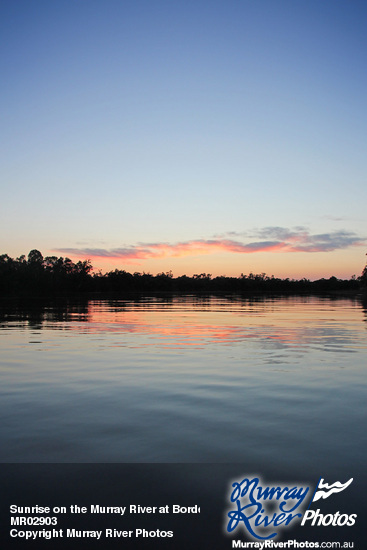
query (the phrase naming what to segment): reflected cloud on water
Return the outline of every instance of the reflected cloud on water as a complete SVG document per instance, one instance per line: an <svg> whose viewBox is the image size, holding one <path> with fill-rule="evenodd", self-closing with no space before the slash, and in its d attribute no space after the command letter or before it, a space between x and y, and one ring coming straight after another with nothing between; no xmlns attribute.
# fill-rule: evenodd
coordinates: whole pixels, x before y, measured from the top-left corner
<svg viewBox="0 0 367 550"><path fill-rule="evenodd" d="M298 460L307 464L312 453L322 462L332 455L341 460L361 461L364 454L366 437L362 428L365 422L366 356L366 302L343 298L333 300L313 297L245 298L238 296L179 296L169 295L102 300L41 302L2 304L0 312L1 375L2 379L0 412L4 421L0 429L2 461L86 462L237 462L245 459L253 463L285 460L291 464Z"/></svg>

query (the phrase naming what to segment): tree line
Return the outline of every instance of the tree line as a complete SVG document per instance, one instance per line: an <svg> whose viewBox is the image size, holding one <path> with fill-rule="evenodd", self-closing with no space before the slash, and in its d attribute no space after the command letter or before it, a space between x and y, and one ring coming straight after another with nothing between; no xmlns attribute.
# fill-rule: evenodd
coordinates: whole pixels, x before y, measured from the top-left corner
<svg viewBox="0 0 367 550"><path fill-rule="evenodd" d="M216 276L207 273L195 274L191 277L184 275L174 278L171 271L155 274L135 272L131 273L124 270L115 269L104 274L100 272L94 273L90 260L74 262L68 258L49 256L45 257L36 249L30 251L27 257L23 255L14 259L5 254L0 255L0 295L38 295L73 294L93 292L107 293L112 292L148 292L163 291L186 292L221 292L274 293L317 294L366 290L367 278L367 265L359 277L354 276L347 280L334 277L314 281L304 278L298 280L286 278L282 279L264 274L242 274L238 277Z"/></svg>

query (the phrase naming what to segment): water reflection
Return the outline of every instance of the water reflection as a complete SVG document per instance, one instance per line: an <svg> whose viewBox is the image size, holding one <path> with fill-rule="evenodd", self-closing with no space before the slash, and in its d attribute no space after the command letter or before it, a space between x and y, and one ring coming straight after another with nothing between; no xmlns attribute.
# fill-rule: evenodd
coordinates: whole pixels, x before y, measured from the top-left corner
<svg viewBox="0 0 367 550"><path fill-rule="evenodd" d="M366 302L346 299L322 299L310 297L266 298L243 298L239 296L184 296L165 295L122 299L2 304L0 311L0 332L2 389L0 411L4 420L0 428L2 461L183 462L232 462L248 460L252 463L286 460L291 464L299 460L306 464L311 453L326 465L330 453L341 461L359 463L364 455L366 439L363 428L365 420Z"/></svg>
<svg viewBox="0 0 367 550"><path fill-rule="evenodd" d="M366 321L367 323L367 295L364 296L360 298L360 303L362 308L364 312L364 321Z"/></svg>
<svg viewBox="0 0 367 550"><path fill-rule="evenodd" d="M58 301L28 300L20 301L14 299L10 301L3 301L0 305L0 328L4 329L8 328L26 326L31 328L40 330L49 325L53 325L55 328L62 323L68 323L74 321L89 321L89 309L90 305L88 300L82 301L79 300L75 301L64 300Z"/></svg>
<svg viewBox="0 0 367 550"><path fill-rule="evenodd" d="M296 298L292 297L272 298L257 297L245 298L234 295L218 297L208 295L198 296L184 296L165 295L145 297L138 296L133 299L46 302L10 303L0 308L0 330L31 329L38 332L47 329L89 333L124 333L149 334L157 345L188 346L197 344L204 345L210 343L229 344L248 338L266 338L280 343L299 346L303 342L307 344L323 339L325 344L350 344L354 334L354 323L360 323L359 311L367 312L367 301L333 300L310 297ZM338 312L334 319L333 312Z"/></svg>

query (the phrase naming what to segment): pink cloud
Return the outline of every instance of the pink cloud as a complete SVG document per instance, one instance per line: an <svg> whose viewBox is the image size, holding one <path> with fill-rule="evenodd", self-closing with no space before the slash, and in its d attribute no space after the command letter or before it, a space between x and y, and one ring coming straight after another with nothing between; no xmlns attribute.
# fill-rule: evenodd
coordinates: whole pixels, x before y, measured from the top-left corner
<svg viewBox="0 0 367 550"><path fill-rule="evenodd" d="M243 254L250 254L260 252L328 252L338 249L342 249L365 244L365 240L359 237L355 233L343 231L311 235L307 229L300 227L291 230L279 227L268 227L256 231L244 241L245 234L233 232L226 234L239 239L228 238L221 236L211 239L201 239L175 243L162 242L146 243L111 249L101 248L69 248L57 249L58 252L78 257L120 259L131 264L142 260L173 257L191 256L224 252Z"/></svg>

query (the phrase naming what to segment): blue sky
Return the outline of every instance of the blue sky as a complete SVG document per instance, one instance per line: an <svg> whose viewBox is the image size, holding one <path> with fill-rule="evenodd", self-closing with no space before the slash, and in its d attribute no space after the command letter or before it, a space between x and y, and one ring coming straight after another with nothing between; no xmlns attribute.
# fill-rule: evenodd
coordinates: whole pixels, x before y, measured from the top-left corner
<svg viewBox="0 0 367 550"><path fill-rule="evenodd" d="M254 271L283 276L350 276L363 270L366 238L366 100L367 4L343 0L308 1L107 1L4 1L0 2L2 98L0 107L1 125L1 253L17 256L37 247L45 255L67 255L79 260L90 256L95 267L157 272L173 270L174 274L204 272L232 275ZM308 251L284 244L283 235L301 235ZM261 243L279 243L271 249Z"/></svg>

